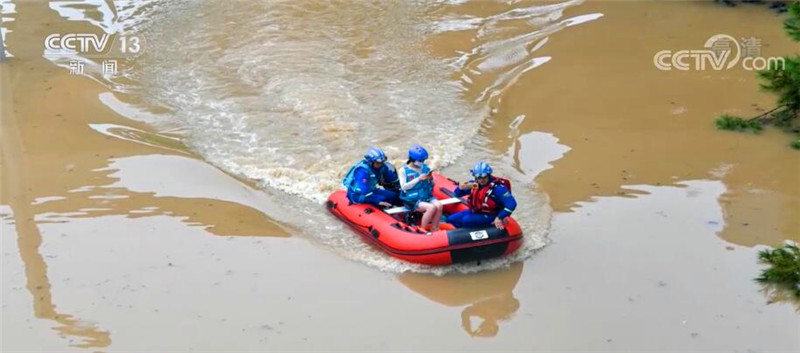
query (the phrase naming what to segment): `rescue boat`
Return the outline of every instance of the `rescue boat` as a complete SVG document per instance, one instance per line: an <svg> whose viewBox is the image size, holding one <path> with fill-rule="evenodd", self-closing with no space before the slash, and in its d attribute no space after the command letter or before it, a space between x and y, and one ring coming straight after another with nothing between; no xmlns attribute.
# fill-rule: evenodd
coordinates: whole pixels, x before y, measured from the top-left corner
<svg viewBox="0 0 800 353"><path fill-rule="evenodd" d="M331 213L359 233L363 240L393 257L406 261L431 265L444 265L475 261L508 255L521 247L523 236L520 226L512 217L508 217L504 229L498 229L492 225L481 228L467 228L441 229L431 232L420 229L417 224L407 224L407 212L394 212L382 209L370 204L354 204L347 199L345 190L336 190L327 198L326 207ZM451 197L447 193L455 188L455 181L433 172L434 184L433 193L436 198L448 202L443 209L443 214L448 215L468 208L462 200Z"/></svg>

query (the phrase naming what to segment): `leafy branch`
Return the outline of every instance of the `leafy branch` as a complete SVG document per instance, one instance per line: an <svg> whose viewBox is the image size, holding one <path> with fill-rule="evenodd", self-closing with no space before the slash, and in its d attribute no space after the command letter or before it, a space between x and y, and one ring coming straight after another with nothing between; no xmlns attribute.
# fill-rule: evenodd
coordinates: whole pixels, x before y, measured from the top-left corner
<svg viewBox="0 0 800 353"><path fill-rule="evenodd" d="M800 249L796 244L788 242L774 249L761 250L758 254L759 261L770 266L770 267L762 271L761 275L755 279L761 283L770 284L791 291L796 298L800 298Z"/></svg>
<svg viewBox="0 0 800 353"><path fill-rule="evenodd" d="M717 128L724 130L760 132L764 125L770 124L796 134L795 140L789 145L796 149L800 149L800 128L793 126L795 121L800 114L800 55L793 57L786 56L779 61L769 61L769 67L765 70L758 72L758 76L762 81L760 85L761 89L778 95L777 106L769 111L748 119L727 114L720 115L714 121ZM800 2L794 1L787 6L789 16L784 22L784 29L793 40L800 41Z"/></svg>

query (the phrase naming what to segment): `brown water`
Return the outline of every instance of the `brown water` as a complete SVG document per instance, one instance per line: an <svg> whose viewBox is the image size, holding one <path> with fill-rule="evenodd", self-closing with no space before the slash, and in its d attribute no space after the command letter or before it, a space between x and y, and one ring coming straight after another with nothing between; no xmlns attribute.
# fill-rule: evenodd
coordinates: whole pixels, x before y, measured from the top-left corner
<svg viewBox="0 0 800 353"><path fill-rule="evenodd" d="M716 33L761 37L765 56L800 52L780 31L779 16L759 6L731 9L709 3L679 2L500 3L484 1L451 4L272 2L185 2L76 6L38 2L3 2L8 49L15 57L2 64L2 155L3 351L367 350L635 350L798 351L798 304L752 281L761 267L754 260L759 246L800 239L800 163L785 134L769 130L760 136L715 131L710 121L721 111L747 115L771 108L774 97L756 91L755 75L748 71L662 72L653 68L652 55L661 49L699 49L707 38ZM398 161L408 140L429 141L435 163L459 178L474 158L484 158L513 179L528 243L526 251L505 261L437 270L400 263L369 249L317 205L335 185L344 167L368 144L379 143ZM90 70L85 77L69 75L62 60L42 58L42 39L51 32L114 31L116 24L147 37L145 54L123 62L124 77L108 80ZM467 274L430 275L430 271Z"/></svg>
<svg viewBox="0 0 800 353"><path fill-rule="evenodd" d="M519 126L520 134L530 131L545 131L553 134L572 149L550 169L537 177L537 181L547 192L555 209L564 210L596 196L631 194L624 186L637 184L666 185L685 180L702 179L722 180L727 190L720 198L727 224L719 236L733 243L749 246L759 244L776 245L785 239L800 240L800 154L786 147L791 135L770 129L762 136L718 132L711 123L713 117L723 112L752 117L773 107L776 96L757 91L758 83L755 74L741 69L721 72L690 71L684 72L662 72L653 69L652 54L664 49L695 48L712 34L727 33L737 38L754 36L762 39L764 56L777 56L799 52L800 44L789 41L774 21L776 16L758 7L740 7L734 11L708 3L664 3L646 2L634 5L617 2L583 4L581 11L603 11L606 20L553 35L553 42L542 49L543 55L569 52L541 69L531 73L529 80L520 82L508 91L499 109L507 115L530 114ZM497 149L520 142L497 138ZM501 136L506 131L490 131L495 136Z"/></svg>

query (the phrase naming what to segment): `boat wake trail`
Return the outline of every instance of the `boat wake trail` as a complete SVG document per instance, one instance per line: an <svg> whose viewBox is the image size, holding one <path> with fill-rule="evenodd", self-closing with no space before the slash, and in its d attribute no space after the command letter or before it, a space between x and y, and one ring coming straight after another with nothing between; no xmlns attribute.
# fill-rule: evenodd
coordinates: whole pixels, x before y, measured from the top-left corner
<svg viewBox="0 0 800 353"><path fill-rule="evenodd" d="M501 267L526 258L546 244L551 211L545 195L537 190L531 179L502 164L502 152L492 151L481 129L492 120L490 113L505 90L523 74L551 60L536 53L554 32L600 16L594 14L564 19L564 10L581 2L573 0L560 3L494 4L453 1L428 4L415 2L319 1L237 2L237 7L223 2L157 1L141 29L147 41L147 51L127 64L125 93L138 93L137 101L168 111L161 123L185 133L186 143L206 160L224 170L260 184L263 188L283 192L275 198L288 211L283 215L270 215L290 224L343 256L391 272L468 272ZM526 235L525 245L513 256L472 265L458 265L435 269L398 261L372 249L322 210L321 204L330 192L340 187L342 174L371 145L381 146L397 166L405 160L405 148L412 143L423 143L432 156L429 163L456 178L465 178L468 165L478 159L488 160L515 183L514 192L522 206L515 214ZM140 25L142 14L138 10L135 23Z"/></svg>

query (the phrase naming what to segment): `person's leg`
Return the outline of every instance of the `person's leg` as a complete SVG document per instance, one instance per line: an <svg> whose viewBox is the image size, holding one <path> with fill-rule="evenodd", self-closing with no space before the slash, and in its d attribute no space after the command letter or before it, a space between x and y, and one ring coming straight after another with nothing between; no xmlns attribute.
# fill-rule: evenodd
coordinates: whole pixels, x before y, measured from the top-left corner
<svg viewBox="0 0 800 353"><path fill-rule="evenodd" d="M391 206L391 202L389 202L384 193L377 192L381 190L378 190L368 193L364 199L363 203L366 203L381 207Z"/></svg>
<svg viewBox="0 0 800 353"><path fill-rule="evenodd" d="M471 213L471 211L467 209L468 210L463 210L452 214L447 217L447 223L449 223L458 228L463 226L463 221L464 217Z"/></svg>
<svg viewBox="0 0 800 353"><path fill-rule="evenodd" d="M467 215L462 219L463 227L470 228L477 228L487 226L491 224L495 217L494 215L487 213L479 212L475 213L469 212L471 213Z"/></svg>
<svg viewBox="0 0 800 353"><path fill-rule="evenodd" d="M434 213L431 225L431 230L434 231L439 229L439 224L441 220L442 210L443 210L443 206L438 200L434 199L430 202L434 207Z"/></svg>
<svg viewBox="0 0 800 353"><path fill-rule="evenodd" d="M434 205L430 203L422 201L418 203L417 210L424 212L421 220L420 227L424 229L431 221L436 211L436 209Z"/></svg>
<svg viewBox="0 0 800 353"><path fill-rule="evenodd" d="M384 189L377 189L373 191L373 192L383 197L384 201L394 205L399 204L399 194L395 191Z"/></svg>

